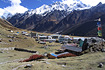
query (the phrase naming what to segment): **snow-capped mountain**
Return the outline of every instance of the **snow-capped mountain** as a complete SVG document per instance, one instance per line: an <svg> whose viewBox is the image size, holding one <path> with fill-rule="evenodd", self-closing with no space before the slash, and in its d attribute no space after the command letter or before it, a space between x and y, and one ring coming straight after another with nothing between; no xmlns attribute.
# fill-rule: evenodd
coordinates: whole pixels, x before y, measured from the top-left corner
<svg viewBox="0 0 105 70"><path fill-rule="evenodd" d="M33 10L34 9L30 10L26 11L26 12L21 14L19 13L16 14L10 18L6 19L13 24L15 26L19 28L31 30L43 32L45 31L48 32L57 24L63 19L67 16L72 12L75 10L81 10L86 9L91 7L89 6L84 4L79 0L64 0L64 1L62 0L62 2L58 1L60 2L54 2L54 3L49 5L45 5L45 4L40 7Z"/></svg>
<svg viewBox="0 0 105 70"><path fill-rule="evenodd" d="M11 13L7 12L6 11L3 15L2 17L1 15L1 18L6 19L13 16Z"/></svg>
<svg viewBox="0 0 105 70"><path fill-rule="evenodd" d="M48 13L55 10L60 10L60 11L64 10L65 11L70 12L74 10L81 10L90 8L91 7L87 5L82 3L80 0L69 0L71 1L67 0L63 0L65 1L59 1L52 3L54 4L47 5L45 4L38 8L29 10L24 13L22 13L22 15L26 14L28 17L32 16L34 14L38 14L44 16ZM9 12L6 12L4 13L2 17L8 18L8 16L8 14L10 14ZM10 17L9 15L10 18L12 15L12 13ZM5 13L7 14L5 15L4 16Z"/></svg>
<svg viewBox="0 0 105 70"><path fill-rule="evenodd" d="M79 0L71 0L71 2L66 1L58 2L58 1L52 4L48 5L45 4L40 7L35 9L36 10L31 10L27 12L31 15L35 13L38 14L39 14L44 16L48 13L55 10L59 10L62 11L63 10L69 12L75 10L81 10L90 8L90 6L88 6L85 4L84 4Z"/></svg>

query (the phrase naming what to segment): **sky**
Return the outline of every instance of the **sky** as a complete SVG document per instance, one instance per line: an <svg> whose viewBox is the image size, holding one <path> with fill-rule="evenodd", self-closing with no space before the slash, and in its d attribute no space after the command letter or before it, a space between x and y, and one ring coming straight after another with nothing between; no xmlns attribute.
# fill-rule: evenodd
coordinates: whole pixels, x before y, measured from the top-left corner
<svg viewBox="0 0 105 70"><path fill-rule="evenodd" d="M47 4L48 5L54 3L52 2L60 1L69 3L69 2L73 0L0 0L0 16L3 15L4 12L9 12L13 14L18 13L23 13L28 10L37 8L43 5L43 4ZM105 0L81 0L83 3L93 6L97 5L99 2L105 3Z"/></svg>

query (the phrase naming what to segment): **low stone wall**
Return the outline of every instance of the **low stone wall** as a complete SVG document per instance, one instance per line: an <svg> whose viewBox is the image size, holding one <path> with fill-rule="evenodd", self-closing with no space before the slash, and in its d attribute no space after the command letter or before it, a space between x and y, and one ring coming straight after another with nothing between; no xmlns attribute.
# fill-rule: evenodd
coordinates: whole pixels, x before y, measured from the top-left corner
<svg viewBox="0 0 105 70"><path fill-rule="evenodd" d="M25 49L18 48L14 48L14 50L19 51L27 52L32 53L36 53L38 51L33 51Z"/></svg>

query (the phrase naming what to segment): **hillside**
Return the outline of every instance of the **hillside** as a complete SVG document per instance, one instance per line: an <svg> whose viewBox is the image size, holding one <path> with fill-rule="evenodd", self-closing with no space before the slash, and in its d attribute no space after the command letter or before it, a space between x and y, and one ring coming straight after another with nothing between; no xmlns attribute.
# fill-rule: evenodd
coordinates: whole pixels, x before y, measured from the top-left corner
<svg viewBox="0 0 105 70"><path fill-rule="evenodd" d="M1 27L12 29L12 28L15 29L15 27L13 27L13 25L9 22L0 18L0 26L3 26Z"/></svg>
<svg viewBox="0 0 105 70"><path fill-rule="evenodd" d="M41 32L45 31L49 32L52 27L54 27L55 24L56 26L57 22L58 24L60 20L61 21L64 17L68 15L69 14L65 11L62 11L56 10L51 12L50 12L45 15L47 16L37 15L39 14L34 14L31 16L27 13L29 12L27 12L23 14L17 14L13 16L12 17L7 19L7 20L13 24L13 26L24 29L32 30Z"/></svg>
<svg viewBox="0 0 105 70"><path fill-rule="evenodd" d="M70 14L62 20L61 19L60 23L57 24L52 30L52 32L61 32L63 34L80 35L78 36L97 36L97 29L96 31L97 26L97 22L93 21L99 18L103 19L102 20L101 22L104 29L104 24L105 26L104 22L105 22L104 20L105 16L104 18L105 13L104 15L105 9L105 4L98 4L98 5L93 7L89 9L79 11L75 11ZM104 35L104 30L103 33Z"/></svg>
<svg viewBox="0 0 105 70"><path fill-rule="evenodd" d="M67 29L67 31L61 33L64 34L68 34L80 36L86 36L95 37L93 36L97 37L98 36L97 31L98 33L97 26L97 22L95 21L91 21L87 22L84 22L86 23L76 26L72 27L72 29ZM101 18L103 22L101 22L102 26L102 31L104 39L105 37L105 31L104 33L105 26L104 21L105 23L104 19L105 17L100 16L103 18Z"/></svg>
<svg viewBox="0 0 105 70"><path fill-rule="evenodd" d="M70 1L70 3L63 3L63 1L67 1L66 0L62 0L62 2L58 2L48 5L43 5L40 7L34 10L27 11L24 13L18 13L14 15L10 13L4 13L4 19L0 19L0 70L105 70L105 40L102 39L97 37L88 37L91 36L97 36L97 21L93 21L99 18L101 18L102 29L104 38L105 38L105 11L105 4L100 3L96 6L90 8L79 0L71 0L73 1L72 5ZM11 0L9 1L18 2L15 0ZM59 33L63 35L55 34L54 33ZM24 1L22 0L19 2ZM6 19L7 17L7 20L3 20Z"/></svg>
<svg viewBox="0 0 105 70"><path fill-rule="evenodd" d="M14 48L18 48L25 49L33 51L38 51L38 54L44 54L46 52L50 52L48 53L53 52L56 50L54 49L59 49L60 47L61 46L56 46L46 49L40 47L46 46L42 44L40 44L36 41L35 40L34 38L28 37L24 35L21 34L22 31L27 31L29 33L32 31L22 30L24 29L19 29L15 27L12 26L11 23L10 23L3 19L0 19L0 56L1 54L0 59L0 70L8 70L6 69L10 70L15 69L16 66L18 70L17 64L18 65L19 62L19 65L28 64L26 63L20 63L19 61L23 60L31 56L32 55L34 54L32 53L17 51L15 51ZM50 44L50 43L47 45L54 45L52 44L57 45L61 45L57 43L53 44L55 43ZM18 32L20 33L16 35L17 32ZM41 65L43 64L41 61ZM42 34L44 33L39 33ZM23 70L22 68L21 70Z"/></svg>
<svg viewBox="0 0 105 70"><path fill-rule="evenodd" d="M8 22L8 21L1 19L0 20L0 39L2 39L3 43L3 45L1 41L0 47L4 46L2 47L9 47L7 46L11 47L15 47L15 45L17 45L21 47L22 47L23 44L19 41L15 41L19 39L19 40L24 41L24 37L26 37L21 35L22 34L15 36L16 32L20 32L21 34L22 29L18 29L18 28L12 26L11 23ZM14 41L13 42L9 42L10 38L11 40L13 36L14 37ZM9 38L9 36L10 36L10 37ZM4 44L5 43L7 44ZM21 45L18 45L19 44Z"/></svg>
<svg viewBox="0 0 105 70"><path fill-rule="evenodd" d="M28 58L32 55L33 55L33 53L17 51L13 50L14 47L19 48L27 49L29 50L38 51L38 53L36 53L41 55L45 53L45 52L49 53L53 53L59 49L61 48L61 44L57 43L47 43L47 45L54 45L56 46L50 46L47 48L42 48L43 46L47 46L46 45L40 44L35 41L34 38L32 38L25 36L20 33L23 31L27 31L29 33L31 32L26 30L16 28L12 26L10 26L12 25L5 20L1 19L0 20L0 40L1 38L0 47L0 70L29 70L29 69L32 70L43 70L41 69L46 70L87 70L85 69L90 70L101 70L99 69L104 70L105 68L105 64L102 68L96 67L100 64L98 63L103 63L103 64L105 63L104 59L105 53L103 52L91 52L80 56L72 57L63 58L55 59L51 59L45 58L41 60L32 61L28 62L18 62ZM15 36L13 34L17 32L19 32L19 35ZM26 65L30 65L29 64L33 66L32 67L26 68ZM10 38L10 36L8 39L8 35L11 36L15 37L14 38ZM13 39L13 41L11 42L9 42L9 39ZM12 30L15 32L11 32L7 30Z"/></svg>
<svg viewBox="0 0 105 70"><path fill-rule="evenodd" d="M25 11L27 12L20 14L22 13L18 13L12 16L13 17L8 17L7 19L11 24L12 22L13 26L24 29L32 30L40 32L51 32L51 29L55 27L56 23L57 24L69 14L73 11L76 10L81 10L86 9L91 7L89 5L88 7L85 3L84 5L80 0L73 0L73 2L71 3L66 3L62 1L63 2L57 1L59 2L54 2L54 3L49 5L45 5L45 4L38 8L31 10Z"/></svg>
<svg viewBox="0 0 105 70"><path fill-rule="evenodd" d="M10 22L15 26L19 28L31 30L40 32L55 33L57 32L58 33L71 35L80 36L97 36L97 28L96 23L98 22L93 21L99 18L103 19L102 20L102 25L104 29L104 17L105 13L104 15L105 9L105 4L100 3L96 6L89 8L91 9L76 10L72 10L74 11L67 13L69 12L65 11L55 10L51 12L46 12L48 13L44 16L40 15L34 13L33 16L31 13L31 17L29 12L31 11L28 11L23 14L17 14L12 17L7 19ZM103 30L103 36L105 35ZM32 12L35 12L33 9Z"/></svg>

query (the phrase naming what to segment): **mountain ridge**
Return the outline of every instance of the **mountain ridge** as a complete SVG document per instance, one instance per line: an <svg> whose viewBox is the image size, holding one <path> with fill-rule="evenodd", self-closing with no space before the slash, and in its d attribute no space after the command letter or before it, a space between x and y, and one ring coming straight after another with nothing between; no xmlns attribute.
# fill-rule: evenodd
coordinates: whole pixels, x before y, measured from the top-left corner
<svg viewBox="0 0 105 70"><path fill-rule="evenodd" d="M45 15L48 14L50 12L51 12L55 10L59 10L62 11L63 10L69 12L73 10L80 10L84 8L85 9L86 8L90 8L91 6L84 4L79 0L73 0L72 3L66 3L62 1L57 1L52 4L48 5L44 4L41 6L35 9L32 9L25 12L26 13L27 13L31 16L34 14L38 14L43 16L47 16ZM12 17L13 16L15 15L13 15L7 11L7 12L4 13L2 17L6 19ZM21 13L19 14L23 14L25 13ZM9 14L9 15L8 16L8 14Z"/></svg>
<svg viewBox="0 0 105 70"><path fill-rule="evenodd" d="M7 20L13 24L15 26L19 28L21 28L31 30L42 32L50 32L50 30L64 18L73 11L76 10L81 10L85 8L86 10L87 6L89 8L88 6L84 4L80 1L75 0L72 4L68 4L61 2L56 2L52 4L48 5L44 5L34 10L28 11L24 12L26 13L21 14L17 13L17 14L7 19ZM38 15L37 10L40 10L40 11ZM41 13L41 11L43 11L44 8L44 13ZM67 6L70 5L70 7ZM34 20L39 20L37 21ZM70 11L67 11L68 10ZM53 24L50 24L51 23Z"/></svg>
<svg viewBox="0 0 105 70"><path fill-rule="evenodd" d="M39 14L28 13L31 11L28 11L23 14L18 14L14 16L13 17L8 19L8 21L12 23L15 26L19 28L28 29L28 30L32 30L40 32L55 33L67 34L83 36L87 36L88 34L90 37L93 29L93 32L95 27L95 31L96 33L92 36L96 36L97 31L95 25L93 24L94 25L89 24L93 22L94 23L95 23L94 20L101 17L103 14L104 16L105 8L105 4L100 3L96 6L92 7L88 9L78 10L76 9L70 12L65 11L55 10L46 14L46 16L44 16ZM89 30L85 29L88 24L91 25L89 28ZM80 29L80 30L78 29L79 27ZM79 32L81 33L78 32L81 31L83 32ZM87 31L87 33L84 32ZM91 26L93 27L92 29ZM29 15L31 14L31 16ZM85 28L83 29L81 28ZM85 30L83 31L81 30Z"/></svg>
<svg viewBox="0 0 105 70"><path fill-rule="evenodd" d="M66 17L57 25L55 26L57 27L54 27L59 29L52 30L56 32L59 31L63 34L70 34L80 36L97 36L97 22L93 20L99 19L97 18L101 18L103 20L101 21L103 26L102 28L105 28L104 26L105 26L104 22L105 22L104 20L105 16L105 12L104 14L105 10L105 4L101 4L99 5L98 3L98 5L86 10L76 11L70 14ZM105 33L103 30L103 35L105 39ZM63 29L61 28L65 27L65 29ZM60 30L62 29L62 33ZM65 23L65 24L62 23L66 22ZM68 28L67 26L68 24ZM58 27L59 25L59 28Z"/></svg>

